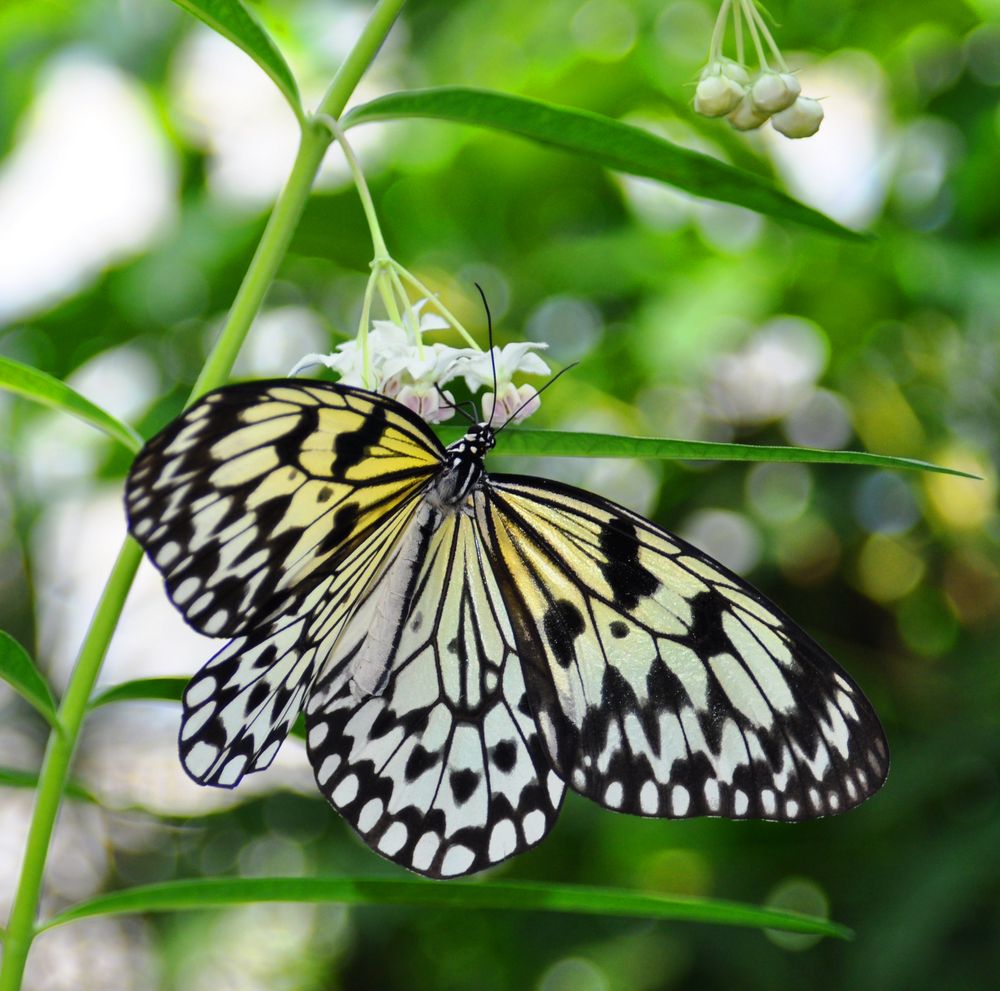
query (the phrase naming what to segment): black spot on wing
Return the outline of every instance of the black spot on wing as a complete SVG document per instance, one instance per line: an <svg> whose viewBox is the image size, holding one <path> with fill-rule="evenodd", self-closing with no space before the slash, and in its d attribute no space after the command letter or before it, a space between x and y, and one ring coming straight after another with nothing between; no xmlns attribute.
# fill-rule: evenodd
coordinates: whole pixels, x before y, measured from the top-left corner
<svg viewBox="0 0 1000 991"><path fill-rule="evenodd" d="M490 756L493 764L503 773L508 773L512 770L516 763L517 751L515 744L509 740L502 740L493 747L490 752Z"/></svg>
<svg viewBox="0 0 1000 991"><path fill-rule="evenodd" d="M404 776L407 783L411 783L416 780L424 773L438 764L441 758L441 752L430 752L420 744L415 744L407 760L404 771Z"/></svg>
<svg viewBox="0 0 1000 991"><path fill-rule="evenodd" d="M299 464L303 446L308 438L312 436L319 428L319 411L317 407L302 404L296 412L296 422L293 428L283 434L272 442L280 463L291 465ZM236 409L237 420L242 420L242 409ZM264 402L269 398L266 394L262 394L259 399ZM248 404L245 408L251 408Z"/></svg>
<svg viewBox="0 0 1000 991"><path fill-rule="evenodd" d="M702 659L726 653L734 653L734 648L724 630L723 615L727 608L726 601L717 591L709 590L700 593L690 600L692 615L692 624L686 639Z"/></svg>
<svg viewBox="0 0 1000 991"><path fill-rule="evenodd" d="M585 622L578 608L570 601L562 599L553 603L545 613L542 624L545 636L554 657L563 668L567 668L573 661L575 656L574 641L585 632Z"/></svg>
<svg viewBox="0 0 1000 991"><path fill-rule="evenodd" d="M475 792L481 779L480 774L468 768L464 768L459 770L452 772L449 779L452 791L456 801L460 805L465 804Z"/></svg>
<svg viewBox="0 0 1000 991"><path fill-rule="evenodd" d="M359 507L357 503L350 502L344 504L334 515L332 528L324 537L317 548L317 552L322 555L334 550L354 532L359 516Z"/></svg>
<svg viewBox="0 0 1000 991"><path fill-rule="evenodd" d="M348 471L359 464L368 454L370 447L377 443L383 435L386 424L386 415L385 408L379 405L373 405L356 430L338 434L334 442L334 459L331 465L331 477L338 480L345 480Z"/></svg>
<svg viewBox="0 0 1000 991"><path fill-rule="evenodd" d="M620 519L600 527L599 547L606 560L599 561L599 567L615 598L615 604L627 610L634 610L641 600L653 594L660 586L659 580L641 564L638 558L639 544L634 524L626 520Z"/></svg>
<svg viewBox="0 0 1000 991"><path fill-rule="evenodd" d="M622 639L628 636L629 630L628 626L623 622L619 620L616 620L611 622L609 629L613 638L618 639Z"/></svg>
<svg viewBox="0 0 1000 991"><path fill-rule="evenodd" d="M245 715L249 716L253 712L265 701L269 694L269 687L265 680L260 680L255 684L248 697L245 708Z"/></svg>

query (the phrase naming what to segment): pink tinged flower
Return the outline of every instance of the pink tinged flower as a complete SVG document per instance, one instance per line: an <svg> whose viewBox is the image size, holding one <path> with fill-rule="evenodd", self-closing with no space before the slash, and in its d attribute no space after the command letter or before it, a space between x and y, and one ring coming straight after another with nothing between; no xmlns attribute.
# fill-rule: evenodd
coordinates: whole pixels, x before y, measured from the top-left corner
<svg viewBox="0 0 1000 991"><path fill-rule="evenodd" d="M482 410L484 422L499 427L509 422L520 423L537 411L540 406L540 398L536 387L528 384L518 387L509 382L496 396L491 392L485 393L482 398Z"/></svg>
<svg viewBox="0 0 1000 991"><path fill-rule="evenodd" d="M429 386L425 383L403 385L395 396L397 402L411 410L428 423L439 423L454 416L454 398L450 392L440 392L433 385Z"/></svg>
<svg viewBox="0 0 1000 991"><path fill-rule="evenodd" d="M515 374L545 375L550 373L549 367L535 351L546 348L547 344L535 342L516 342L501 347L495 347L490 351L473 353L456 367L455 374L463 376L469 389L474 392L483 386L491 389L481 397L484 422L500 426L509 421L520 422L536 411L540 405L536 387L527 385L517 386L512 382Z"/></svg>

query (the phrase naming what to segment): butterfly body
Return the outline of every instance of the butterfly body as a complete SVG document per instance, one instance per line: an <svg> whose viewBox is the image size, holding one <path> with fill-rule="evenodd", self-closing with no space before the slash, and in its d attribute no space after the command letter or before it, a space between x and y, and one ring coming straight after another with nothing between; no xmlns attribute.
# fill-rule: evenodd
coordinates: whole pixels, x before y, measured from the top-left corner
<svg viewBox="0 0 1000 991"><path fill-rule="evenodd" d="M193 678L187 690L180 745L183 763L195 781L230 787L269 764L300 708L306 712L309 756L321 791L374 850L413 870L439 878L479 871L537 843L552 826L567 786L610 809L648 816L718 815L793 820L838 812L862 802L885 778L889 754L877 718L859 689L825 652L756 591L704 554L640 516L590 493L547 480L486 473L484 458L495 442L493 429L480 423L447 450L414 414L385 397L343 386L295 380L243 384L209 394L148 444L133 467L126 496L131 528L162 572L175 605L203 632L235 637Z"/></svg>

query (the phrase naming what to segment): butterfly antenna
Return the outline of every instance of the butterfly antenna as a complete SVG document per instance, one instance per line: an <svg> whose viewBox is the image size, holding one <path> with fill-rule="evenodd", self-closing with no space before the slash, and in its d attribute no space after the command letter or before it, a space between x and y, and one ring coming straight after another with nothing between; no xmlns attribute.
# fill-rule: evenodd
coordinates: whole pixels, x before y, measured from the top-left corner
<svg viewBox="0 0 1000 991"><path fill-rule="evenodd" d="M498 433L514 420L520 412L543 393L547 389L552 385L564 374L577 366L578 361L564 367L539 389L511 414L501 427L497 428L496 433Z"/></svg>
<svg viewBox="0 0 1000 991"><path fill-rule="evenodd" d="M493 340L493 330L491 313L485 293L478 281L475 285L481 297L487 317L489 353L490 352L493 380L493 394L496 398L497 390L497 374ZM490 419L492 425L492 413Z"/></svg>
<svg viewBox="0 0 1000 991"><path fill-rule="evenodd" d="M463 406L458 406L447 399L444 393L435 382L435 389L444 405L459 413L471 424L475 424L475 418L468 413Z"/></svg>

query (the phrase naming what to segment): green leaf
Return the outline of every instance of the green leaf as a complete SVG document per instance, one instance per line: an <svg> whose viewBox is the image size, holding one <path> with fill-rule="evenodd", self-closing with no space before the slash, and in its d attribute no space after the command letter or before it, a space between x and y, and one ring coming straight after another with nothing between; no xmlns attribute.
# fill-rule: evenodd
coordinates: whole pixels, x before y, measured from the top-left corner
<svg viewBox="0 0 1000 991"><path fill-rule="evenodd" d="M446 87L388 94L353 109L341 121L345 129L362 123L412 117L436 118L509 132L578 155L588 157L614 170L655 179L701 197L736 204L757 212L796 222L846 239L867 240L865 236L849 230L826 216L784 194L766 179L736 168L704 154L683 148L640 128L584 110L549 104L533 99L466 87Z"/></svg>
<svg viewBox="0 0 1000 991"><path fill-rule="evenodd" d="M671 460L704 460L760 462L785 462L847 464L895 469L918 470L978 479L976 475L914 459L852 451L836 451L796 447L723 443L524 428L500 431L497 437L496 453L507 455L526 455L559 457L653 458ZM435 431L444 444L452 443L464 434L465 428L460 426L436 427Z"/></svg>
<svg viewBox="0 0 1000 991"><path fill-rule="evenodd" d="M89 401L61 381L46 373L6 357L0 356L0 387L52 408L68 413L101 430L134 452L142 448L143 440L138 433Z"/></svg>
<svg viewBox="0 0 1000 991"><path fill-rule="evenodd" d="M184 677L160 677L139 679L115 685L107 689L92 699L90 705L91 710L107 704L127 701L163 701L180 702L189 679Z"/></svg>
<svg viewBox="0 0 1000 991"><path fill-rule="evenodd" d="M36 773L6 768L0 768L0 787L8 787L28 789L35 789L38 785L38 777ZM97 798L88 790L81 785L71 781L66 785L65 794L75 799L88 802L92 804L100 804Z"/></svg>
<svg viewBox="0 0 1000 991"><path fill-rule="evenodd" d="M0 630L0 676L26 700L38 710L53 727L60 729L55 702L49 687L28 654L20 644L6 633Z"/></svg>
<svg viewBox="0 0 1000 991"><path fill-rule="evenodd" d="M43 930L93 916L128 913L186 910L264 902L331 902L351 904L403 905L461 909L491 909L551 912L705 922L745 927L769 928L849 939L852 931L836 923L796 913L722 901L607 888L510 882L428 881L419 879L287 877L283 878L223 878L182 880L145 886L102 895L61 912L42 925Z"/></svg>
<svg viewBox="0 0 1000 991"><path fill-rule="evenodd" d="M285 97L300 122L305 120L297 85L288 65L275 43L254 15L238 0L172 0L179 6L234 43L253 59L273 81Z"/></svg>

